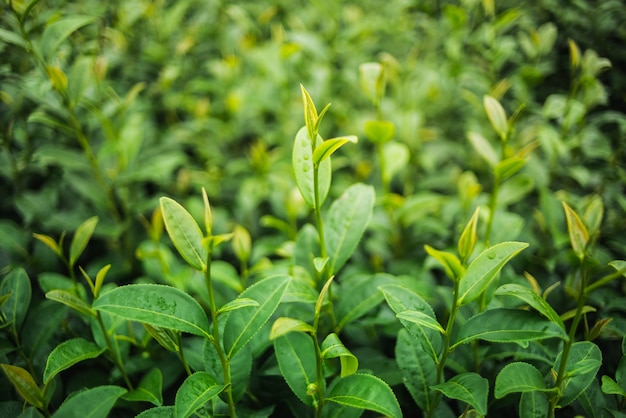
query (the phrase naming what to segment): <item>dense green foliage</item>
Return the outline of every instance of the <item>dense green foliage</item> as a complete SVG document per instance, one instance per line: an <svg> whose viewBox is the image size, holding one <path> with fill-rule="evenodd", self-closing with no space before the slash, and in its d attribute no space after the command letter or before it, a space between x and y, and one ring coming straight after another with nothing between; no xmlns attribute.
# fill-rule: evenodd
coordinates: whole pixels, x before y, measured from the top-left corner
<svg viewBox="0 0 626 418"><path fill-rule="evenodd" d="M536 0L525 2L485 0L292 1L146 0L118 1L5 0L0 11L0 396L0 416L45 417L295 416L299 417L426 416L620 417L626 414L626 97L626 12L621 0L590 1Z"/></svg>

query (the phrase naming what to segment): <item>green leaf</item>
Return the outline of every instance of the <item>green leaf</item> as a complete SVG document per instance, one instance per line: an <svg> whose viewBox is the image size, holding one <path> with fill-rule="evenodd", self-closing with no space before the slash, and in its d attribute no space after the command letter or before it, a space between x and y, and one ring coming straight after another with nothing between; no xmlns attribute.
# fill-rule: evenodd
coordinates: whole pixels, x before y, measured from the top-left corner
<svg viewBox="0 0 626 418"><path fill-rule="evenodd" d="M560 326L565 330L565 326L559 315L556 312L548 303L545 299L538 295L530 288L516 284L506 284L501 286L496 290L495 294L500 295L513 296L525 302L547 318Z"/></svg>
<svg viewBox="0 0 626 418"><path fill-rule="evenodd" d="M23 399L28 403L39 409L43 409L45 402L43 394L31 374L26 370L20 367L7 364L0 364L0 366L10 382Z"/></svg>
<svg viewBox="0 0 626 418"><path fill-rule="evenodd" d="M327 268L330 273L335 275L355 251L372 216L375 199L374 187L358 183L349 187L338 199L333 202L326 215L324 225L326 240L326 250L330 260Z"/></svg>
<svg viewBox="0 0 626 418"><path fill-rule="evenodd" d="M273 276L256 283L245 290L239 297L255 300L259 305L257 308L236 310L231 312L226 322L223 339L224 347L228 357L231 358L254 337L254 336L269 319L278 306L291 280L290 276L281 274Z"/></svg>
<svg viewBox="0 0 626 418"><path fill-rule="evenodd" d="M274 350L281 373L288 385L296 396L305 404L309 406L313 406L313 393L309 392L311 385L315 384L317 377L316 365L317 361L314 344L311 336L303 333L293 332L284 335L273 340Z"/></svg>
<svg viewBox="0 0 626 418"><path fill-rule="evenodd" d="M564 390L559 401L559 406L563 407L568 405L577 399L587 388L595 378L598 371L602 364L602 353L598 346L591 342L586 341L582 341L572 344L566 366L564 372L565 376L564 383ZM559 371L562 353L560 352L555 361L554 369Z"/></svg>
<svg viewBox="0 0 626 418"><path fill-rule="evenodd" d="M27 43L22 37L15 33L6 29L0 28L0 40L6 43L15 45L24 49L28 48L27 47Z"/></svg>
<svg viewBox="0 0 626 418"><path fill-rule="evenodd" d="M210 374L206 372L199 371L186 378L176 393L175 402L175 418L187 418L191 416L200 408L213 398L221 393L226 387L217 383L216 379Z"/></svg>
<svg viewBox="0 0 626 418"><path fill-rule="evenodd" d="M348 279L346 278L342 283L342 291L341 296L337 301L333 301L334 305L337 324L335 331L339 333L345 326L363 316L376 307L384 300L383 294L379 289L380 286L391 282L390 276L386 274L377 274L355 284L351 282L346 283Z"/></svg>
<svg viewBox="0 0 626 418"><path fill-rule="evenodd" d="M468 404L483 416L487 414L487 402L489 390L488 380L473 372L469 372L456 375L446 382L433 386L432 389L439 391L449 398L459 400Z"/></svg>
<svg viewBox="0 0 626 418"><path fill-rule="evenodd" d="M207 247L203 245L203 235L196 221L184 207L171 198L160 197L160 205L166 229L175 247L186 262L195 269L203 272L206 271L206 261L208 253Z"/></svg>
<svg viewBox="0 0 626 418"><path fill-rule="evenodd" d="M467 134L470 142L475 150L490 166L495 167L499 161L498 154L486 138L480 134L475 132L470 132Z"/></svg>
<svg viewBox="0 0 626 418"><path fill-rule="evenodd" d="M152 326L146 323L142 323L147 332L163 347L169 351L174 352L178 352L179 348L178 339L175 333L176 332L169 329L156 326Z"/></svg>
<svg viewBox="0 0 626 418"><path fill-rule="evenodd" d="M394 142L390 142L383 145L382 156L384 160L384 169L382 175L383 179L386 183L390 182L394 175L400 171L406 166L410 159L410 150L405 144Z"/></svg>
<svg viewBox="0 0 626 418"><path fill-rule="evenodd" d="M358 360L344 345L335 333L331 333L325 338L320 347L321 351L321 357L324 359L335 358L339 357L341 366L341 378L354 374L358 369Z"/></svg>
<svg viewBox="0 0 626 418"><path fill-rule="evenodd" d="M62 257L63 255L63 251L60 245L51 237L47 235L41 234L33 233L33 237L41 242L54 252L57 256Z"/></svg>
<svg viewBox="0 0 626 418"><path fill-rule="evenodd" d="M393 122L385 120L369 120L365 122L364 131L367 138L371 141L376 144L383 144L388 142L392 140L395 134L395 126Z"/></svg>
<svg viewBox="0 0 626 418"><path fill-rule="evenodd" d="M67 399L52 416L52 418L107 418L111 410L120 396L128 391L120 386L98 386L93 388L85 390Z"/></svg>
<svg viewBox="0 0 626 418"><path fill-rule="evenodd" d="M158 407L163 404L162 390L163 378L161 370L157 368L152 368L144 375L136 389L123 395L122 399L135 402L149 402Z"/></svg>
<svg viewBox="0 0 626 418"><path fill-rule="evenodd" d="M107 349L99 347L95 344L82 338L74 338L63 342L53 349L47 359L46 365L43 376L44 384L48 384L58 373L69 368L80 361L96 358Z"/></svg>
<svg viewBox="0 0 626 418"><path fill-rule="evenodd" d="M49 346L49 340L57 330L61 327L61 323L66 320L68 311L67 307L50 300L44 300L35 307L31 309L25 321L21 332L22 344L27 354L32 358L45 347Z"/></svg>
<svg viewBox="0 0 626 418"><path fill-rule="evenodd" d="M429 328L439 332L445 335L445 331L436 319L423 312L417 311L404 311L397 314L396 316L400 319L416 324L417 326Z"/></svg>
<svg viewBox="0 0 626 418"><path fill-rule="evenodd" d="M587 230L581 219L571 207L564 202L562 202L566 218L570 242L573 249L578 258L582 260L585 254L587 245L589 240L589 235Z"/></svg>
<svg viewBox="0 0 626 418"><path fill-rule="evenodd" d="M426 251L430 256L434 258L443 266L447 276L452 280L456 281L463 277L465 273L465 269L461 263L457 256L449 252L437 250L426 244L424 247Z"/></svg>
<svg viewBox="0 0 626 418"><path fill-rule="evenodd" d="M296 184L303 198L310 208L315 208L315 189L313 155L313 148L305 126L298 131L295 138L292 156L292 163L295 176ZM318 182L319 204L322 205L327 197L330 187L332 173L331 168L331 159L326 159L319 164L318 171ZM317 136L315 145L316 149L323 141L321 137Z"/></svg>
<svg viewBox="0 0 626 418"><path fill-rule="evenodd" d="M548 398L545 392L539 391L529 391L521 393L519 404L519 418L544 418L548 416L549 406Z"/></svg>
<svg viewBox="0 0 626 418"><path fill-rule="evenodd" d="M279 317L273 324L270 333L269 339L272 340L291 332L315 333L314 327L309 324L301 320L287 317Z"/></svg>
<svg viewBox="0 0 626 418"><path fill-rule="evenodd" d="M526 165L526 161L524 158L516 157L510 157L497 163L494 169L494 173L496 178L499 182L504 181L518 172Z"/></svg>
<svg viewBox="0 0 626 418"><path fill-rule="evenodd" d="M458 243L458 251L461 258L464 262L469 258L474 250L475 245L477 240L477 227L478 217L480 212L480 208L476 208L472 216L464 228L460 236ZM464 269L463 269L458 277L462 277L464 273Z"/></svg>
<svg viewBox="0 0 626 418"><path fill-rule="evenodd" d="M385 69L383 65L377 62L367 62L359 65L359 80L362 91L371 102L377 105L380 101L384 93L385 85Z"/></svg>
<svg viewBox="0 0 626 418"><path fill-rule="evenodd" d="M6 321L10 323L13 330L14 335L19 335L19 331L29 309L32 295L31 283L27 273L23 268L16 268L5 277L0 285L0 295L7 295L8 297L4 303L0 306L0 310L5 316Z"/></svg>
<svg viewBox="0 0 626 418"><path fill-rule="evenodd" d="M530 364L522 362L515 362L507 365L499 372L496 378L494 392L495 397L499 399L509 394L513 393L541 391L548 391L543 377L537 368Z"/></svg>
<svg viewBox="0 0 626 418"><path fill-rule="evenodd" d="M473 260L467 269L459 284L459 292L458 305L462 306L478 298L495 278L509 260L518 254L529 245L527 243L517 242L504 242L495 245L485 250Z"/></svg>
<svg viewBox="0 0 626 418"><path fill-rule="evenodd" d="M237 402L245 396L250 382L253 360L251 345L248 345L239 351L229 362L230 366L231 388L233 400ZM213 375L221 385L224 383L223 376L224 375L223 366L214 343L208 339L204 339L203 343L202 358L203 370Z"/></svg>
<svg viewBox="0 0 626 418"><path fill-rule="evenodd" d="M178 289L166 285L148 284L132 284L115 288L101 295L93 304L93 309L110 313L126 319L145 323L153 326L171 329L209 338L209 326L206 314L198 302L188 294Z"/></svg>
<svg viewBox="0 0 626 418"><path fill-rule="evenodd" d="M498 134L504 142L507 138L509 127L506 114L503 108L498 100L491 96L485 95L483 98L483 104L488 117L494 129Z"/></svg>
<svg viewBox="0 0 626 418"><path fill-rule="evenodd" d="M74 266L76 262L86 247L92 235L99 220L98 216L94 216L83 222L77 229L74 235L70 246L69 257L69 262L70 266Z"/></svg>
<svg viewBox="0 0 626 418"><path fill-rule="evenodd" d="M45 59L49 59L53 56L60 45L73 33L82 27L94 22L97 18L93 16L75 15L58 19L46 27L41 38L42 39L40 47Z"/></svg>
<svg viewBox="0 0 626 418"><path fill-rule="evenodd" d="M45 294L45 298L59 302L69 307L82 314L95 317L96 315L95 311L84 300L72 293L68 291L55 289L48 292Z"/></svg>
<svg viewBox="0 0 626 418"><path fill-rule="evenodd" d="M376 412L392 418L402 418L402 412L395 396L390 387L382 380L372 375L362 374L354 374L349 376L342 378L333 386L325 400L327 401L349 406L360 409L364 409Z"/></svg>
<svg viewBox="0 0 626 418"><path fill-rule="evenodd" d="M358 143L358 139L355 135L350 135L324 140L322 143L315 147L313 154L313 160L314 166L319 166L322 162L330 157L334 152L347 143Z"/></svg>
<svg viewBox="0 0 626 418"><path fill-rule="evenodd" d="M516 309L502 308L494 308L475 315L466 321L460 328L457 335L457 339L453 347L479 339L492 342L512 342L524 347L531 341L556 337L567 341L567 334L559 325L546 319L534 312Z"/></svg>
<svg viewBox="0 0 626 418"><path fill-rule="evenodd" d="M429 410L432 406L432 400L433 396L431 387L436 384L437 374L437 367L435 361L432 356L427 353L416 339L409 335L407 329L401 329L398 334L395 350L395 358L403 377L403 382L418 406L423 410Z"/></svg>
<svg viewBox="0 0 626 418"><path fill-rule="evenodd" d="M160 406L145 410L136 416L135 418L175 418L174 406Z"/></svg>
<svg viewBox="0 0 626 418"><path fill-rule="evenodd" d="M397 314L406 311L414 311L423 312L435 319L436 319L434 311L430 305L422 298L414 292L405 287L398 285L385 285L380 288L390 308ZM427 354L436 361L438 361L438 354L442 347L443 338L439 332L428 328L423 328L413 323L400 318L402 324L422 345Z"/></svg>
<svg viewBox="0 0 626 418"><path fill-rule="evenodd" d="M606 394L612 395L616 395L626 397L626 391L615 382L611 377L604 375L602 378L602 392Z"/></svg>
<svg viewBox="0 0 626 418"><path fill-rule="evenodd" d="M223 314L223 313L249 307L258 307L259 303L255 300L247 298L238 298L227 303L218 309L218 314Z"/></svg>
<svg viewBox="0 0 626 418"><path fill-rule="evenodd" d="M241 262L246 262L250 259L252 245L251 240L250 234L246 228L241 225L237 224L233 230L232 242L233 250L237 258Z"/></svg>

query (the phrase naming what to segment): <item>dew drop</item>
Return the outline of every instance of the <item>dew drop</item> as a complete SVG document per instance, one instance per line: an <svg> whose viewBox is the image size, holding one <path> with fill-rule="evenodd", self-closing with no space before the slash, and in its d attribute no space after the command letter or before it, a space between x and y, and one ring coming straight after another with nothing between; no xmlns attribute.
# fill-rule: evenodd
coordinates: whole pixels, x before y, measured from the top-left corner
<svg viewBox="0 0 626 418"><path fill-rule="evenodd" d="M491 251L489 252L488 252L487 256L489 259L493 259L496 258L496 251Z"/></svg>
<svg viewBox="0 0 626 418"><path fill-rule="evenodd" d="M303 155L303 159L306 161L307 159L308 161L310 157L308 156L310 155L305 155L307 154Z"/></svg>
<svg viewBox="0 0 626 418"><path fill-rule="evenodd" d="M303 164L302 169L304 172L308 172L310 168L308 165L304 165Z"/></svg>

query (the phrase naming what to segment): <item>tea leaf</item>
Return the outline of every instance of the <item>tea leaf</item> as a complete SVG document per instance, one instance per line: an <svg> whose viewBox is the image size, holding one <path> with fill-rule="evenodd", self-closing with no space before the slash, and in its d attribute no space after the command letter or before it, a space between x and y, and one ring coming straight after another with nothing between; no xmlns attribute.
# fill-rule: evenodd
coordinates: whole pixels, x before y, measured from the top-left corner
<svg viewBox="0 0 626 418"><path fill-rule="evenodd" d="M507 365L499 372L496 378L494 392L495 397L499 399L511 393L542 391L548 391L543 377L537 368L530 364L522 362L515 362Z"/></svg>
<svg viewBox="0 0 626 418"><path fill-rule="evenodd" d="M250 234L247 229L240 225L236 225L233 230L233 234L232 241L233 250L237 258L241 262L247 262L250 258L252 247L251 238Z"/></svg>
<svg viewBox="0 0 626 418"><path fill-rule="evenodd" d="M614 381L611 377L604 375L602 378L602 392L606 394L612 394L624 397L626 397L626 391Z"/></svg>
<svg viewBox="0 0 626 418"><path fill-rule="evenodd" d="M195 269L203 272L207 269L205 261L209 252L203 244L203 235L197 223L188 211L181 205L172 199L165 197L160 197L160 203L161 209L166 229L175 247L186 262Z"/></svg>
<svg viewBox="0 0 626 418"><path fill-rule="evenodd" d="M163 404L162 389L163 378L161 370L157 368L151 368L141 380L137 388L133 391L129 392L121 397L125 400L137 402L140 401L149 402L158 407Z"/></svg>
<svg viewBox="0 0 626 418"><path fill-rule="evenodd" d="M566 218L570 240L571 245L575 253L581 261L584 258L589 237L588 231L582 221L573 209L566 203L562 202Z"/></svg>
<svg viewBox="0 0 626 418"><path fill-rule="evenodd" d="M602 364L602 354L598 346L593 343L586 341L583 341L572 344L566 366L564 371L565 375L565 387L558 404L563 407L568 405L577 399L587 388L595 378L598 371ZM559 371L562 353L561 351L555 361L554 369Z"/></svg>
<svg viewBox="0 0 626 418"><path fill-rule="evenodd" d="M336 318L337 316L337 325L334 331L338 332L351 322L363 316L380 304L384 299L383 293L379 291L379 286L389 283L391 280L387 274L377 274L371 278L355 285L349 284L347 291L342 293L342 297L334 303Z"/></svg>
<svg viewBox="0 0 626 418"><path fill-rule="evenodd" d="M519 418L543 418L548 415L549 407L548 396L547 398L546 392L534 390L532 391L526 391L521 393L519 404Z"/></svg>
<svg viewBox="0 0 626 418"><path fill-rule="evenodd" d="M547 318L553 322L561 326L565 331L565 325L559 316L548 303L548 302L537 294L532 289L516 284L505 284L498 288L495 293L497 295L506 295L515 297L525 302Z"/></svg>
<svg viewBox="0 0 626 418"><path fill-rule="evenodd" d="M187 377L176 393L175 401L174 414L175 418L187 418L193 415L193 413L203 406L214 397L220 394L226 387L217 383L216 379L207 372L199 371Z"/></svg>
<svg viewBox="0 0 626 418"><path fill-rule="evenodd" d="M11 324L14 335L19 335L19 331L22 325L30 307L32 292L30 280L26 271L22 268L16 268L9 273L2 281L0 285L0 295L5 295L8 297L0 307L0 313L4 313L6 321Z"/></svg>
<svg viewBox="0 0 626 418"><path fill-rule="evenodd" d="M432 329L441 333L441 334L445 334L445 331L439 323L435 319L423 312L417 311L404 311L395 315L400 319L402 319L406 321L411 322L421 327L424 327Z"/></svg>
<svg viewBox="0 0 626 418"><path fill-rule="evenodd" d="M294 332L283 335L273 341L274 349L280 370L283 377L295 395L305 404L311 406L313 405L313 398L312 394L308 392L308 388L316 382L316 366L317 362L314 345L311 336L298 332Z"/></svg>
<svg viewBox="0 0 626 418"><path fill-rule="evenodd" d="M354 374L358 369L358 359L343 345L336 333L331 333L325 338L320 347L321 351L321 357L324 359L335 358L339 357L341 366L341 378Z"/></svg>
<svg viewBox="0 0 626 418"><path fill-rule="evenodd" d="M98 216L94 216L83 222L77 229L74 235L70 246L69 257L69 262L70 266L74 266L76 262L86 247L92 235L99 220Z"/></svg>
<svg viewBox="0 0 626 418"><path fill-rule="evenodd" d="M7 377L16 390L25 401L39 409L43 409L45 402L43 394L30 373L26 370L20 367L7 364L0 364L0 366Z"/></svg>
<svg viewBox="0 0 626 418"><path fill-rule="evenodd" d="M69 368L80 361L96 358L107 349L99 347L93 343L82 338L74 338L63 342L53 349L47 360L43 376L44 384L48 384L57 374Z"/></svg>
<svg viewBox="0 0 626 418"><path fill-rule="evenodd" d="M198 302L185 292L170 286L153 284L132 284L115 288L101 295L93 304L93 310L108 312L126 319L146 323L153 326L171 329L205 337L209 336L207 331L209 326L206 314Z"/></svg>
<svg viewBox="0 0 626 418"><path fill-rule="evenodd" d="M255 300L247 298L238 298L227 303L218 309L218 314L219 314L239 309L249 307L258 307L259 303Z"/></svg>
<svg viewBox="0 0 626 418"><path fill-rule="evenodd" d="M150 335L163 347L169 351L174 352L179 352L179 347L178 338L176 337L175 332L169 329L156 326L152 326L146 323L142 323L143 326Z"/></svg>
<svg viewBox="0 0 626 418"><path fill-rule="evenodd" d="M338 199L333 202L326 215L324 226L326 238L326 249L330 259L328 267L330 274L336 274L354 252L372 216L375 199L374 187L357 183L348 188Z"/></svg>
<svg viewBox="0 0 626 418"><path fill-rule="evenodd" d="M315 208L315 186L314 175L313 148L305 127L303 127L297 132L294 143L292 157L292 162L295 176L296 184L303 198L310 208ZM330 189L331 177L331 162L329 158L320 163L317 168L318 172L318 182L319 204L322 205L326 198ZM321 145L323 141L321 137L317 136L315 143L315 148Z"/></svg>
<svg viewBox="0 0 626 418"><path fill-rule="evenodd" d="M95 317L96 313L89 304L79 297L69 291L56 289L48 292L45 294L45 298L59 302L69 307L82 314Z"/></svg>
<svg viewBox="0 0 626 418"><path fill-rule="evenodd" d="M104 281L106 275L111 267L111 264L107 264L99 270L97 274L93 291L94 298L98 297Z"/></svg>
<svg viewBox="0 0 626 418"><path fill-rule="evenodd" d="M309 324L303 321L297 319L286 317L279 317L273 324L270 333L269 339L273 340L286 334L291 332L295 332L314 333L315 329Z"/></svg>
<svg viewBox="0 0 626 418"><path fill-rule="evenodd" d="M256 283L245 290L238 298L247 298L255 301L260 305L256 308L248 309L239 309L231 312L226 322L223 339L224 348L229 358L232 358L242 347L246 345L269 319L278 306L292 278L287 275L276 275Z"/></svg>
<svg viewBox="0 0 626 418"><path fill-rule="evenodd" d="M526 165L526 161L524 158L516 157L511 157L497 163L494 168L494 172L496 179L501 182L507 179L515 174L521 170Z"/></svg>
<svg viewBox="0 0 626 418"><path fill-rule="evenodd" d="M392 418L402 418L402 412L394 394L388 385L382 380L372 375L362 374L354 374L340 379L332 388L326 399L327 401L362 409L373 411Z"/></svg>
<svg viewBox="0 0 626 418"><path fill-rule="evenodd" d="M461 306L473 301L481 295L508 261L518 254L529 245L527 243L517 242L505 242L495 245L485 250L472 261L461 280L459 286L459 290L458 305Z"/></svg>
<svg viewBox="0 0 626 418"><path fill-rule="evenodd" d="M443 266L447 276L453 281L457 282L456 281L463 277L465 273L465 269L456 255L448 252L437 250L426 244L424 247L426 251L430 256L434 258Z"/></svg>
<svg viewBox="0 0 626 418"><path fill-rule="evenodd" d="M395 134L395 126L393 122L385 120L369 120L365 123L364 130L365 134L367 138L371 141L376 144L383 144L388 142L392 140Z"/></svg>
<svg viewBox="0 0 626 418"><path fill-rule="evenodd" d="M557 324L545 319L534 312L516 309L502 308L494 308L475 315L469 319L460 327L454 347L479 339L492 342L512 342L524 347L531 341L554 337L566 340L567 336L563 328Z"/></svg>
<svg viewBox="0 0 626 418"><path fill-rule="evenodd" d="M175 416L174 406L160 406L145 410L136 416L135 418L174 418Z"/></svg>
<svg viewBox="0 0 626 418"><path fill-rule="evenodd" d="M62 257L63 255L63 251L60 245L51 237L47 235L41 234L33 233L33 237L38 240L44 244L54 252L57 256Z"/></svg>
<svg viewBox="0 0 626 418"><path fill-rule="evenodd" d="M489 389L488 380L473 372L468 372L456 375L444 383L432 386L432 389L442 392L447 398L459 400L468 404L478 411L483 416L487 414L487 401Z"/></svg>
<svg viewBox="0 0 626 418"><path fill-rule="evenodd" d="M491 96L485 95L483 98L483 104L488 117L494 129L498 134L503 141L505 141L508 135L509 127L505 111L501 105L498 100Z"/></svg>
<svg viewBox="0 0 626 418"><path fill-rule="evenodd" d="M408 334L407 329L401 329L398 334L395 350L395 355L397 364L403 375L403 382L418 406L423 410L427 410L431 408L432 396L432 391L431 387L436 384L437 373L437 369L435 361L432 356L427 353L418 341Z"/></svg>
<svg viewBox="0 0 626 418"><path fill-rule="evenodd" d="M476 234L478 218L480 212L480 208L476 208L472 216L464 228L460 236L458 243L458 249L459 255L464 262L468 259L474 250L475 245L477 240L477 232ZM462 269L457 272L461 274L456 277L462 277L464 273L464 269ZM452 268L452 265L449 267Z"/></svg>
<svg viewBox="0 0 626 418"><path fill-rule="evenodd" d="M382 156L384 160L384 169L382 175L384 182L390 182L394 175L400 171L406 166L410 159L410 150L404 143L390 142L383 145Z"/></svg>
<svg viewBox="0 0 626 418"><path fill-rule="evenodd" d="M55 21L46 27L41 38L42 39L40 47L43 54L44 58L48 59L52 57L60 45L73 33L82 27L94 22L97 18L93 16L78 15L61 18Z"/></svg>
<svg viewBox="0 0 626 418"><path fill-rule="evenodd" d="M315 147L313 154L313 160L314 166L318 167L322 162L330 157L334 152L347 143L358 143L358 139L355 135L350 135L324 140L322 143Z"/></svg>
<svg viewBox="0 0 626 418"><path fill-rule="evenodd" d="M359 80L361 89L368 99L374 104L378 104L384 94L385 84L385 70L383 65L377 62L367 62L359 65Z"/></svg>
<svg viewBox="0 0 626 418"><path fill-rule="evenodd" d="M469 132L467 136L474 149L490 166L495 167L499 161L498 154L492 146L484 136L476 132Z"/></svg>
<svg viewBox="0 0 626 418"><path fill-rule="evenodd" d="M93 388L85 390L67 399L52 416L52 418L82 418L86 417L95 418L106 418L120 396L128 391L120 386L98 386Z"/></svg>

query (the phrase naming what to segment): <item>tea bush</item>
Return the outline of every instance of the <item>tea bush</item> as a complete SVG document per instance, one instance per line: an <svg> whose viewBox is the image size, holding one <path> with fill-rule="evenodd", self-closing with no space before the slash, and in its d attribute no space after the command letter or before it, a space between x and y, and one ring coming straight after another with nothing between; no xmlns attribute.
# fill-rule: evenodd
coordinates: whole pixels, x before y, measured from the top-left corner
<svg viewBox="0 0 626 418"><path fill-rule="evenodd" d="M420 416L620 417L626 414L625 210L626 126L623 66L626 10L620 0L597 2L547 0L520 2L484 0L388 2L136 0L124 2L5 1L0 14L0 177L0 368L0 417L92 417L293 416L301 417Z"/></svg>

